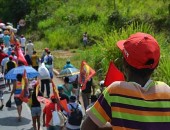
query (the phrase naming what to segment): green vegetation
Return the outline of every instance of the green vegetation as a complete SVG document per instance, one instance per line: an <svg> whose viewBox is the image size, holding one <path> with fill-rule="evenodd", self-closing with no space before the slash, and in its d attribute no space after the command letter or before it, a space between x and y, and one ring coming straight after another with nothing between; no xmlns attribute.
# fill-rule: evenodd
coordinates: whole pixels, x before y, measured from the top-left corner
<svg viewBox="0 0 170 130"><path fill-rule="evenodd" d="M27 28L27 37L31 38L36 44L36 48L43 50L44 47L48 47L54 50L59 50L59 49L72 51L74 48L74 57L70 57L71 62L78 68L80 68L80 62L85 59L89 65L96 70L99 79L103 79L107 71L110 60L111 61L112 59L121 71L121 56L120 52L115 45L118 40L128 38L130 34L141 31L154 35L158 41L160 45L161 49L161 59L160 64L156 71L153 75L153 78L157 80L162 80L170 85L170 68L169 53L170 45L169 47L170 37L170 4L169 0L39 0L41 1L34 0L30 0L27 5L31 12L24 16L29 26ZM87 31L89 40L88 42L89 46L85 49L83 48L82 44L82 34ZM61 69L64 64L65 64L66 58L60 58L60 57L56 59L55 67ZM54 55L59 55L54 52Z"/></svg>

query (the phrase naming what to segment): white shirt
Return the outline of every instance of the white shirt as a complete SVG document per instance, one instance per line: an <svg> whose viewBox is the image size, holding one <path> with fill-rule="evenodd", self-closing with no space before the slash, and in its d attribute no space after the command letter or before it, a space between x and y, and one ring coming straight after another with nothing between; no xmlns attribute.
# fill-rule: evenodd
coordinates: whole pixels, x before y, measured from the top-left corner
<svg viewBox="0 0 170 130"><path fill-rule="evenodd" d="M26 49L27 47L27 51L28 55L32 56L34 48L34 47L33 43L28 43Z"/></svg>
<svg viewBox="0 0 170 130"><path fill-rule="evenodd" d="M25 47L26 39L27 38L24 37L20 38L21 47Z"/></svg>
<svg viewBox="0 0 170 130"><path fill-rule="evenodd" d="M3 38L4 34L2 34L4 33L0 34L0 38Z"/></svg>

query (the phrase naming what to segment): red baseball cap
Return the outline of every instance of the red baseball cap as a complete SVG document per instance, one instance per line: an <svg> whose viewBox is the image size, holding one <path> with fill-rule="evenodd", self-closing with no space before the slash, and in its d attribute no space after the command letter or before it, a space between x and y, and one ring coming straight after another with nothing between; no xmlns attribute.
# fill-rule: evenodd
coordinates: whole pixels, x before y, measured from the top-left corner
<svg viewBox="0 0 170 130"><path fill-rule="evenodd" d="M9 59L12 60L13 58L12 54L11 56L10 54Z"/></svg>
<svg viewBox="0 0 170 130"><path fill-rule="evenodd" d="M152 69L156 68L159 62L160 56L160 48L158 44L158 43L154 37L149 34L138 32L134 34L133 34L126 40L122 40L117 42L117 46L119 47L122 52L124 57L128 64L132 66L137 69L141 69L146 68ZM151 61L153 62L149 64L149 61Z"/></svg>
<svg viewBox="0 0 170 130"><path fill-rule="evenodd" d="M49 49L47 48L43 49L47 52Z"/></svg>

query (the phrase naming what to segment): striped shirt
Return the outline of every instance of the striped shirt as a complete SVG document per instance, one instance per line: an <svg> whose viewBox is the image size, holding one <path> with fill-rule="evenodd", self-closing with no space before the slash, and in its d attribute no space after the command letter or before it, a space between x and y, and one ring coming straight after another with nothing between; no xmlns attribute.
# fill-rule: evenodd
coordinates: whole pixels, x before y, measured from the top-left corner
<svg viewBox="0 0 170 130"><path fill-rule="evenodd" d="M112 126L112 129L117 130L129 130L133 129L152 130L169 130L170 128L170 87L166 84L162 82L149 80L143 88L139 84L132 82L118 81L113 83L108 87L107 87L94 105L94 106L87 110L87 113L92 120L99 126L102 126L106 124L106 122L110 122Z"/></svg>
<svg viewBox="0 0 170 130"><path fill-rule="evenodd" d="M19 97L22 91L22 83L18 81L16 81L16 88L14 92L14 97Z"/></svg>
<svg viewBox="0 0 170 130"><path fill-rule="evenodd" d="M0 73L0 91L3 91L5 88L5 82L4 77L2 73Z"/></svg>

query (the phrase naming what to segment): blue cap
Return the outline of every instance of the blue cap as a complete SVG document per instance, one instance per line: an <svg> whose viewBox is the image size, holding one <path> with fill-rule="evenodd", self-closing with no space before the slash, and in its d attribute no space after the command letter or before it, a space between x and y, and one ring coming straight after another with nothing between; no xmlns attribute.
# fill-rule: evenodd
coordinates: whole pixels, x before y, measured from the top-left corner
<svg viewBox="0 0 170 130"><path fill-rule="evenodd" d="M63 85L59 85L57 86L58 90L63 90Z"/></svg>

